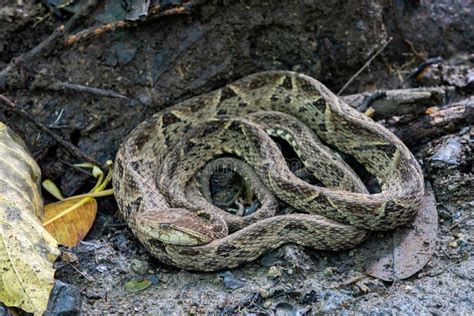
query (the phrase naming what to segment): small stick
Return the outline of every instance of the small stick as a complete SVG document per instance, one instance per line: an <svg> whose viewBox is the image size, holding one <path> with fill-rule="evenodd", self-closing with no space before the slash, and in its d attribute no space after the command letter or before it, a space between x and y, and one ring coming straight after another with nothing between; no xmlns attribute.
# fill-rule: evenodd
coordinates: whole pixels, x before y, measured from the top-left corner
<svg viewBox="0 0 474 316"><path fill-rule="evenodd" d="M68 262L67 264L75 270L80 274L87 280L90 282L94 282L96 280L93 277L88 275L87 273L80 270L72 264Z"/></svg>
<svg viewBox="0 0 474 316"><path fill-rule="evenodd" d="M375 91L375 92L365 96L361 104L357 109L359 112L363 112L367 111L370 105L375 101L381 99L386 98L387 96L386 92L382 90L377 90L379 91Z"/></svg>
<svg viewBox="0 0 474 316"><path fill-rule="evenodd" d="M92 177L91 173L88 171L82 168L75 166L75 165L68 162L62 159L58 159L58 161L62 163L75 170L76 171L80 172L90 177Z"/></svg>
<svg viewBox="0 0 474 316"><path fill-rule="evenodd" d="M352 82L356 78L362 73L380 53L385 49L392 40L394 38L390 37L385 43L369 60L353 75L339 91L337 94L338 97Z"/></svg>
<svg viewBox="0 0 474 316"><path fill-rule="evenodd" d="M71 154L76 157L80 160L88 162L101 167L105 170L107 170L107 166L100 164L93 158L83 153L75 146L47 128L44 124L37 120L30 114L3 95L0 94L0 101L5 104L8 108L31 122L39 129L44 132L51 137L62 146Z"/></svg>
<svg viewBox="0 0 474 316"><path fill-rule="evenodd" d="M56 80L48 86L44 87L56 91L72 90L74 91L92 94L105 97L128 99L127 97L123 95L107 89L103 89L92 87L71 83L58 81Z"/></svg>
<svg viewBox="0 0 474 316"><path fill-rule="evenodd" d="M110 23L85 29L74 34L68 36L63 44L67 45L71 45L79 41L97 36L102 34L106 32L113 31L117 29L125 28L134 26L139 23L135 21L120 20L115 22ZM157 9L151 10L151 14L147 16L144 22L154 20L165 17L177 15L181 15L190 14L192 6L194 6L206 2L201 0L195 0L180 6L175 7L161 12L159 12L159 6ZM156 13L152 11L158 11Z"/></svg>

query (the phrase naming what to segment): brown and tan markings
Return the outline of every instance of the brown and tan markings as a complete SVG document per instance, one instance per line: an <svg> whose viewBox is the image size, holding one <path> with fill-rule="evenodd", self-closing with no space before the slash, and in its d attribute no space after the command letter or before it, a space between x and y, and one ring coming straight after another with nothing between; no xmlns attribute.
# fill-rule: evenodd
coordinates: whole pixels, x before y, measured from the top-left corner
<svg viewBox="0 0 474 316"><path fill-rule="evenodd" d="M408 222L418 210L424 193L423 176L415 158L397 137L380 125L346 105L318 81L305 75L286 71L271 71L251 75L212 92L187 100L160 112L134 129L123 143L117 155L114 182L116 196L121 211L135 234L154 256L166 263L190 270L210 271L234 267L257 258L263 253L288 242L324 250L339 250L353 247L363 241L369 231L392 229ZM226 156L240 160L246 167L236 167L255 192L262 205L252 216L240 216L225 212L212 204L202 191L195 176L202 172L213 161ZM288 142L304 165L324 186L317 186L303 181L290 171L280 149L271 137L279 137ZM370 173L374 175L381 187L381 193L370 194L355 172L330 147L354 157ZM277 199L291 206L294 210L292 214L279 215Z"/></svg>

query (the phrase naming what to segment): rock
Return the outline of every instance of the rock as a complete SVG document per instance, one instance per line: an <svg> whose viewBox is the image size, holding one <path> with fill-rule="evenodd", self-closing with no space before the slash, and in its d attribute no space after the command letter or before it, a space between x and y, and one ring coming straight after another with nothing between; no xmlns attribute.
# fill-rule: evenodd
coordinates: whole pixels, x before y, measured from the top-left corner
<svg viewBox="0 0 474 316"><path fill-rule="evenodd" d="M441 219L446 220L452 220L453 218L451 214L450 215L449 211L444 208L440 208L438 211L438 214Z"/></svg>
<svg viewBox="0 0 474 316"><path fill-rule="evenodd" d="M149 277L148 275L148 278L151 282L153 285L158 285L160 281L160 276L158 275L150 275Z"/></svg>
<svg viewBox="0 0 474 316"><path fill-rule="evenodd" d="M147 261L142 260L138 259L133 259L131 262L131 270L137 274L142 275L143 275L147 274L149 269L149 265Z"/></svg>
<svg viewBox="0 0 474 316"><path fill-rule="evenodd" d="M334 270L336 270L332 267L327 267L323 272L324 275L327 276L332 276L334 274Z"/></svg>
<svg viewBox="0 0 474 316"><path fill-rule="evenodd" d="M325 293L321 301L320 307L321 308L317 311L322 314L334 313L334 312L339 310L341 305L342 305L352 300L353 299L349 296L343 293L339 292L331 292L329 291Z"/></svg>
<svg viewBox="0 0 474 316"><path fill-rule="evenodd" d="M232 289L232 290L244 287L245 286L245 282L237 278L229 271L224 271L226 272L219 273L218 276L222 278L224 282L224 286L228 289Z"/></svg>
<svg viewBox="0 0 474 316"><path fill-rule="evenodd" d="M450 242L448 246L451 248L457 248L458 246L458 240L453 240L455 241Z"/></svg>
<svg viewBox="0 0 474 316"><path fill-rule="evenodd" d="M79 315L81 308L81 296L80 292L78 288L70 284L65 283L59 280L56 280L49 300L49 304L47 309L44 315Z"/></svg>
<svg viewBox="0 0 474 316"><path fill-rule="evenodd" d="M436 148L431 158L432 162L437 165L458 165L460 162L462 151L462 146L458 138L449 138L446 140Z"/></svg>
<svg viewBox="0 0 474 316"><path fill-rule="evenodd" d="M312 290L308 293L307 293L303 296L302 303L305 304L311 304L317 302L319 298L319 293L314 290Z"/></svg>
<svg viewBox="0 0 474 316"><path fill-rule="evenodd" d="M276 265L282 265L283 263L282 259L278 257L277 251L272 251L268 253L261 258L260 261L261 266L266 267L270 267Z"/></svg>
<svg viewBox="0 0 474 316"><path fill-rule="evenodd" d="M281 269L276 266L271 266L267 274L270 278L278 278L282 276L282 272Z"/></svg>
<svg viewBox="0 0 474 316"><path fill-rule="evenodd" d="M297 308L296 308L290 304L285 302L283 302L277 304L274 309L275 315L276 316L295 316L299 315Z"/></svg>
<svg viewBox="0 0 474 316"><path fill-rule="evenodd" d="M8 310L6 306L4 304L0 303L0 315L3 316L8 316L9 314Z"/></svg>

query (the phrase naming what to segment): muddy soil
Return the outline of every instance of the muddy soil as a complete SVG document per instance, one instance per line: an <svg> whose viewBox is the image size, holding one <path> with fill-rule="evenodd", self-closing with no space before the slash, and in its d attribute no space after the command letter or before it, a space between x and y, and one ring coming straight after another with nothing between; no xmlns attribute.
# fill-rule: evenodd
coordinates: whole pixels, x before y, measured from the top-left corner
<svg viewBox="0 0 474 316"><path fill-rule="evenodd" d="M390 37L392 41L373 62L342 93L347 94L374 90L450 84L456 90L446 104L472 95L473 87L472 53L474 48L473 12L467 1L309 1L205 1L195 5L180 1L152 1L166 11L185 5L190 12L144 21L137 20L125 27L80 39L72 44L65 44L66 35L130 17L116 1L101 1L84 16L77 19L72 27L33 58L14 60L48 38L53 31L68 23L75 14L92 1L82 1L59 8L56 1L24 1L0 0L0 69L11 69L0 74L0 91L52 129L101 163L113 158L121 141L133 127L160 109L192 96L209 91L246 75L263 70L284 69L302 72L319 79L336 93ZM59 281L51 302L49 314L71 313L254 314L298 315L348 312L363 313L470 314L474 308L472 279L474 274L473 249L474 208L473 191L471 118L461 125L452 127L450 134L418 142L410 147L419 160L438 201L439 226L435 253L423 270L406 280L384 282L364 274L363 259L360 249L343 252L321 252L290 245L283 247L244 267L219 273L192 273L165 266L150 257L133 236L119 215L113 198L99 199L100 210L93 228L83 243L72 251L79 261L69 263L58 259L56 276ZM13 112L2 108L0 119L22 136L42 168L43 175L59 184L65 195L83 192L93 186L93 180L71 168L70 164L78 161L52 139ZM57 81L98 88L126 96L122 98L57 88ZM425 65L436 56L450 61L454 74ZM150 280L149 288L137 292L127 290L129 281Z"/></svg>

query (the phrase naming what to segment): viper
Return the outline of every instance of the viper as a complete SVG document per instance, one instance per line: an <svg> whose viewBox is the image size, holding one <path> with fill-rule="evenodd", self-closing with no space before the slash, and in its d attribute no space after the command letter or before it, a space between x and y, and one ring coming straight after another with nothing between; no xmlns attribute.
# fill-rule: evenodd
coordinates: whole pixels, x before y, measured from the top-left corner
<svg viewBox="0 0 474 316"><path fill-rule="evenodd" d="M188 270L211 271L236 267L286 243L293 243L323 250L340 250L354 247L363 241L370 231L390 230L407 223L419 209L424 193L423 175L418 163L407 147L393 134L381 125L347 105L322 84L309 76L289 71L268 71L251 75L208 93L194 97L163 110L136 127L120 146L115 162L114 189L120 211L136 236L153 255L164 263ZM238 173L248 187L254 191L260 206L256 212L245 216L230 213L214 205L209 192L209 178L216 166ZM299 178L290 169L275 139L281 140L289 144L307 171L318 180L318 184L312 184ZM341 157L341 153L352 157L374 176L380 186L380 192L371 194L359 177ZM282 202L290 206L291 212L282 213L280 207Z"/></svg>

